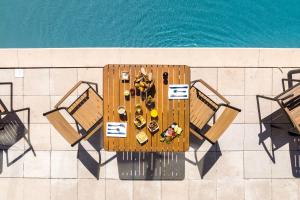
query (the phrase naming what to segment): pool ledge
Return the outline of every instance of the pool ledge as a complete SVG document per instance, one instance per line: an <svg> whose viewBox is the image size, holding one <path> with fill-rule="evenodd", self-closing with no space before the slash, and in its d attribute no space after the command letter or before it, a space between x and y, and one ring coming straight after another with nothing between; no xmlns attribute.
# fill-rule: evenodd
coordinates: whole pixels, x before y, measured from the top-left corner
<svg viewBox="0 0 300 200"><path fill-rule="evenodd" d="M278 67L282 68L289 67L300 67L300 48L37 48L33 49L0 49L0 68L11 68L20 67L24 68L45 67L101 67L108 63L123 64L185 64L194 67L270 67Z"/></svg>

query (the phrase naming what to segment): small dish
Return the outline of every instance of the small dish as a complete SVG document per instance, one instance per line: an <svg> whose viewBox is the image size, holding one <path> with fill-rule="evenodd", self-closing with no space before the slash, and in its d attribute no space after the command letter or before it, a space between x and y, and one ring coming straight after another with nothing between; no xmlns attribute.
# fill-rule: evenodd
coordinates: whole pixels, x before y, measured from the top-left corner
<svg viewBox="0 0 300 200"><path fill-rule="evenodd" d="M146 123L146 121L142 115L139 115L135 118L134 123L135 124L137 128L142 128Z"/></svg>
<svg viewBox="0 0 300 200"><path fill-rule="evenodd" d="M137 135L136 134L136 138L140 144L144 144L145 143L148 141L148 137L144 131L139 131Z"/></svg>
<svg viewBox="0 0 300 200"><path fill-rule="evenodd" d="M121 72L121 80L124 81L129 81L129 73L127 72Z"/></svg>
<svg viewBox="0 0 300 200"><path fill-rule="evenodd" d="M148 128L151 133L153 133L157 131L158 129L159 131L159 126L157 122L158 121L153 120L148 124Z"/></svg>

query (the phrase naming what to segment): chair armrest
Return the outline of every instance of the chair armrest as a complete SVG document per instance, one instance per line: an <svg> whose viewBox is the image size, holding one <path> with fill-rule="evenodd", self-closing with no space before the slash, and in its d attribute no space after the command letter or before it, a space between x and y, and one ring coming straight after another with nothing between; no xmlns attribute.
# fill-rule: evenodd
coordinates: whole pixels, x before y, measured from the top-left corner
<svg viewBox="0 0 300 200"><path fill-rule="evenodd" d="M30 114L30 108L29 107L25 107L27 108L18 109L10 111L2 112L0 112L0 116L3 115L7 115L7 114L19 112L27 110Z"/></svg>
<svg viewBox="0 0 300 200"><path fill-rule="evenodd" d="M81 85L83 81L79 81L73 88L66 93L54 107L57 108L64 102L66 98L68 98L71 94L73 92Z"/></svg>
<svg viewBox="0 0 300 200"><path fill-rule="evenodd" d="M235 108L230 106L226 106L225 110L222 113L218 118L211 128L204 134L204 137L210 142L213 144L217 142L217 141L226 130L231 124L234 120L240 111Z"/></svg>
<svg viewBox="0 0 300 200"><path fill-rule="evenodd" d="M225 102L226 104L230 104L230 102L216 90L213 88L207 83L201 79L196 80L192 81L191 82L192 86L193 85L197 82L201 83L203 85L212 92Z"/></svg>

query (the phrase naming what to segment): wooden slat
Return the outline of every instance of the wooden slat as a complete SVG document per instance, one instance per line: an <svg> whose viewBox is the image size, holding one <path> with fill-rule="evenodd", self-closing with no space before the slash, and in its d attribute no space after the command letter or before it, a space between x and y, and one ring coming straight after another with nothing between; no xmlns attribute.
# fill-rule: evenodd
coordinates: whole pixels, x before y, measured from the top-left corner
<svg viewBox="0 0 300 200"><path fill-rule="evenodd" d="M137 97L136 94L135 95L133 98L131 97L130 107L130 111L128 114L128 119L129 131L128 138L129 146L130 151L136 151L135 145L136 147L136 141L135 137L136 133L135 127L133 123L135 115L135 106ZM133 82L135 78L135 72L136 70L134 65L131 65L130 68L130 86L131 88L135 88Z"/></svg>
<svg viewBox="0 0 300 200"><path fill-rule="evenodd" d="M162 102L163 110L163 127L162 131L166 130L168 128L169 124L168 118L169 116L169 108L168 91L168 85L163 84L163 89L162 91L163 95L162 99L163 98ZM163 144L163 151L169 151L170 147L170 145L165 142ZM168 67L169 66L165 65L163 67L163 73L166 72L168 72ZM168 80L170 78L169 76Z"/></svg>
<svg viewBox="0 0 300 200"><path fill-rule="evenodd" d="M178 123L179 126L182 126L179 123L179 112L180 112L179 108L179 104L180 100L173 100L173 121L177 123ZM181 66L175 66L174 68L173 77L174 75L173 82L174 84L178 84L180 83L179 72L179 67ZM178 137L174 140L174 144L175 144L173 148L175 149L172 149L176 152L179 151L180 141L180 137L182 137L182 135Z"/></svg>
<svg viewBox="0 0 300 200"><path fill-rule="evenodd" d="M110 121L114 121L114 103L114 89L115 91L114 84L114 67L115 66L111 65L109 67L109 85L109 116L108 120ZM112 137L108 137L109 141L109 148L112 152L114 149L114 139Z"/></svg>
<svg viewBox="0 0 300 200"><path fill-rule="evenodd" d="M162 151L163 149L163 143L161 142L160 141L161 136L160 135L161 132L164 131L163 124L163 117L162 113L163 109L163 96L162 89L163 85L162 76L163 72L162 71L162 67L156 65L157 73L156 79L156 83L157 83L155 87L157 88L156 92L157 98L158 99L156 104L158 112L158 116L159 132L155 134L158 134L157 141L157 145L156 150L158 151Z"/></svg>
<svg viewBox="0 0 300 200"><path fill-rule="evenodd" d="M153 144L154 142L154 138L153 138L151 133L147 127L148 123L149 124L151 120L150 110L147 108L146 108L145 112L146 116L146 122L147 120L146 127L146 133L149 139L148 139L149 141L147 142L146 151L152 151ZM146 72L148 73L152 72L152 66L150 65L146 65ZM147 96L150 94L146 93L146 97ZM145 101L142 103L145 104ZM148 106L144 106L146 107Z"/></svg>
<svg viewBox="0 0 300 200"><path fill-rule="evenodd" d="M125 106L125 109L128 114L128 110L129 111L126 105L125 104L125 98L124 93L125 89L125 85L129 83L122 82L120 78L120 75L122 71L125 71L124 65L120 65L119 67L118 74L119 72L118 81L118 86L119 90L118 97L118 105L121 106ZM125 149L125 138L117 138L118 142L118 147L119 151L124 151ZM119 117L120 121L123 121L120 119ZM124 121L122 122L126 122L128 121Z"/></svg>
<svg viewBox="0 0 300 200"><path fill-rule="evenodd" d="M134 136L132 142L134 142L135 146L135 150L138 151L143 151L143 149L141 145L139 143L136 138L136 133L137 133L139 129L136 128L134 124ZM135 76L138 76L139 74L141 69L141 65L136 65L135 68ZM135 103L138 104L138 102L141 106L142 104L142 98L140 93L140 96L138 96L136 95ZM143 112L145 112L144 110L143 108Z"/></svg>
<svg viewBox="0 0 300 200"><path fill-rule="evenodd" d="M190 123L189 119L190 119L189 113L190 115L190 110L189 99L185 100L184 99L185 109L185 122L184 139L184 147L183 151L187 151L189 147L189 132L190 128L189 127ZM190 83L190 68L186 66L184 66L185 70L185 83Z"/></svg>
<svg viewBox="0 0 300 200"><path fill-rule="evenodd" d="M174 100L168 99L168 125L170 126L174 121ZM174 73L174 67L172 66L168 66L169 81L169 85L172 84L174 84L174 78L175 80ZM176 140L173 140L168 146L169 151L174 151L175 146L177 146L177 144Z"/></svg>
<svg viewBox="0 0 300 200"><path fill-rule="evenodd" d="M157 142L159 142L157 138L158 138L159 132L159 131L154 134L151 134L150 132L151 138L151 151L155 151L157 147ZM153 77L154 83L154 87L157 88L157 84L158 80L157 75L157 67L155 65L151 65L151 70ZM154 95L155 107L157 110L158 96L157 91ZM151 115L149 114L150 121L149 122L151 121Z"/></svg>
<svg viewBox="0 0 300 200"><path fill-rule="evenodd" d="M151 120L149 111L145 103L145 101L147 97L145 97L144 101L142 98L143 117L145 118L146 122L146 124L142 130L147 134L148 138L148 142L146 142L143 146L145 147L142 149L148 152L152 150L151 149L152 139L151 134L147 127L147 125L150 121ZM144 67L147 73L151 71L150 70L151 66L147 65L142 66ZM145 93L146 95L147 96L147 93Z"/></svg>
<svg viewBox="0 0 300 200"><path fill-rule="evenodd" d="M108 88L109 86L108 81L109 83L109 78L105 78L105 77L109 77L109 71L108 66L107 64L104 68L103 73L104 78L103 79L103 105L104 109L103 114L103 120L104 124L103 129L104 137L103 135L104 143L104 148L105 150L109 150L109 144L108 146L109 140L106 136L106 124L108 121L109 112L108 114L109 106L109 102L108 104L109 95Z"/></svg>
<svg viewBox="0 0 300 200"><path fill-rule="evenodd" d="M182 134L179 137L179 142L178 147L179 145L179 151L183 151L184 144L185 140L186 134L190 133L188 131L190 130L186 130L185 119L185 115L187 114L185 108L185 101L187 100L180 100L179 103L179 125L183 130ZM180 81L179 79L180 84L185 84L187 83L185 79L186 79L186 74L184 68L184 66L179 66L179 71Z"/></svg>
<svg viewBox="0 0 300 200"><path fill-rule="evenodd" d="M118 65L114 65L114 70L113 87L113 105L114 110L113 119L114 122L119 122L121 121L119 115L117 111L117 109L120 104L119 100L120 96L119 97L120 91L119 85L120 79L119 80L120 74L120 66ZM120 138L114 137L112 137L113 141L113 149L117 150L115 151L120 151Z"/></svg>
<svg viewBox="0 0 300 200"><path fill-rule="evenodd" d="M123 98L121 98L124 103L125 107L126 107L127 115L127 126L128 124L127 130L127 134L128 134L126 138L122 138L123 142L124 142L124 146L123 151L125 151L129 149L130 143L129 139L128 139L130 134L131 136L132 134L129 130L129 125L130 127L129 120L129 114L130 116L132 112L131 110L130 101L132 101L132 97L130 96L129 100L126 100L124 95L123 93ZM124 83L122 83L124 87L124 90L130 90L130 83L131 81ZM125 65L122 69L124 71L129 72L129 76L130 74L129 65ZM134 77L130 77L130 80L133 78Z"/></svg>

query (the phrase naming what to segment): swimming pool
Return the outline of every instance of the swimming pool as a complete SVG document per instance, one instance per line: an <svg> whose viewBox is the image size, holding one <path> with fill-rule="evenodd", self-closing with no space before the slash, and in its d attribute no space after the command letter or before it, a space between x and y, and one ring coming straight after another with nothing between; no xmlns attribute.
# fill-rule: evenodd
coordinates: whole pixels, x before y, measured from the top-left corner
<svg viewBox="0 0 300 200"><path fill-rule="evenodd" d="M300 0L215 0L112 0L32 0L28 1L20 0L0 0L0 48L47 47L300 47Z"/></svg>

